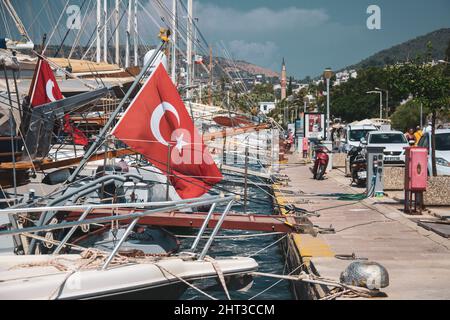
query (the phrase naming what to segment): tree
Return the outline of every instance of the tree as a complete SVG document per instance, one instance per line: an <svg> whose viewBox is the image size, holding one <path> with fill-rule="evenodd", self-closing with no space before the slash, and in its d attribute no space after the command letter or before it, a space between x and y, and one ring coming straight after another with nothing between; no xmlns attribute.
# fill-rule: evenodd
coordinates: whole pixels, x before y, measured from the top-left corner
<svg viewBox="0 0 450 320"><path fill-rule="evenodd" d="M417 102L422 103L431 112L432 132L431 146L432 154L432 171L433 177L437 175L436 167L435 142L435 131L437 115L441 112L448 112L450 103L450 78L444 74L446 66L440 65L433 66L432 64L409 63L396 67L397 79L397 86L402 90L407 90L413 95Z"/></svg>
<svg viewBox="0 0 450 320"><path fill-rule="evenodd" d="M450 42L449 40L448 44L445 54L445 61L449 62L450 60Z"/></svg>
<svg viewBox="0 0 450 320"><path fill-rule="evenodd" d="M420 122L420 104L416 101L408 101L408 102L398 107L391 117L391 121L392 127L398 130L405 132L410 128L415 128ZM424 114L428 114L426 109L422 111Z"/></svg>
<svg viewBox="0 0 450 320"><path fill-rule="evenodd" d="M445 56L446 66L444 72L445 76L450 77L450 42L449 40L448 46L446 50Z"/></svg>
<svg viewBox="0 0 450 320"><path fill-rule="evenodd" d="M404 99L408 97L408 92L404 92L397 90L394 86L396 79L389 68L379 68L372 67L362 70L358 70L358 78L351 78L345 83L332 87L331 94L331 112L335 117L339 117L346 121L350 122L367 118L379 117L379 96L366 93L372 91L377 87L385 90L389 90L389 106L393 106L397 105ZM385 99L383 99L383 106L386 107Z"/></svg>
<svg viewBox="0 0 450 320"><path fill-rule="evenodd" d="M293 92L292 77L289 77L289 81L287 89L287 95L288 97L292 95Z"/></svg>

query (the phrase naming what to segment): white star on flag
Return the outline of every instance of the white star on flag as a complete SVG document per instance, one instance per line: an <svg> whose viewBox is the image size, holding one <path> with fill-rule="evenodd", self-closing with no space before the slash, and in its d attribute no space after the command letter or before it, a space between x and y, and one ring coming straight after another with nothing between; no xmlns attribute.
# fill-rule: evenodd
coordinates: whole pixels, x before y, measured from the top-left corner
<svg viewBox="0 0 450 320"><path fill-rule="evenodd" d="M184 133L181 134L181 135L176 138L177 143L176 144L175 148L178 149L180 155L181 155L183 147L189 145L189 143L185 142L183 139Z"/></svg>

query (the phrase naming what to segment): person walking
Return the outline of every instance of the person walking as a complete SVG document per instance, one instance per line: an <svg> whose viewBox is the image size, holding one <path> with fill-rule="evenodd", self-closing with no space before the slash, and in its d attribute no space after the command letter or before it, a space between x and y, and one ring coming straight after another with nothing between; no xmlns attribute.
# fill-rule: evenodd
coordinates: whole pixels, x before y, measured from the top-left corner
<svg viewBox="0 0 450 320"><path fill-rule="evenodd" d="M413 141L414 141L414 145L416 142L414 134L414 129L410 128L405 134L405 136L408 142Z"/></svg>
<svg viewBox="0 0 450 320"><path fill-rule="evenodd" d="M419 142L423 135L423 133L419 125L418 127L417 125L416 130L414 133L415 141L415 146L417 146Z"/></svg>
<svg viewBox="0 0 450 320"><path fill-rule="evenodd" d="M304 137L302 142L303 158L307 158L308 154L308 152L309 142L307 137Z"/></svg>

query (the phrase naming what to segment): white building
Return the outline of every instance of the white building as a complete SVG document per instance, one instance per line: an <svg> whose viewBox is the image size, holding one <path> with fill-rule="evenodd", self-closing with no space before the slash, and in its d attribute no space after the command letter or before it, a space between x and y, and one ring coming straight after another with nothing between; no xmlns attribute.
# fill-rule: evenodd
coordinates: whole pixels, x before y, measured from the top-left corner
<svg viewBox="0 0 450 320"><path fill-rule="evenodd" d="M353 78L357 78L357 71L352 69L353 70L346 70L339 72L336 73L336 79L334 83L334 86L341 85L339 84L346 83L349 79Z"/></svg>
<svg viewBox="0 0 450 320"><path fill-rule="evenodd" d="M266 115L267 114L276 107L276 102L259 102L259 108L260 112Z"/></svg>

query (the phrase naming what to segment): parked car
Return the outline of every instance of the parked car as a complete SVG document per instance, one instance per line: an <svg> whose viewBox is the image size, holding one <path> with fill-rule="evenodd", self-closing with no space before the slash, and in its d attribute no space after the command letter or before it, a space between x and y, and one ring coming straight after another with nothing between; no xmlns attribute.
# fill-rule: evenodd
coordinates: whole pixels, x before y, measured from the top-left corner
<svg viewBox="0 0 450 320"><path fill-rule="evenodd" d="M409 146L409 143L403 133L399 131L372 131L368 133L367 138L363 141L366 146L377 147L385 147L384 152L384 164L405 164L405 152L404 148Z"/></svg>
<svg viewBox="0 0 450 320"><path fill-rule="evenodd" d="M371 125L348 125L346 131L346 136L344 141L343 141L345 144L344 148L345 152L349 152L353 147L359 147L361 138L364 138L370 132L378 130L375 126Z"/></svg>
<svg viewBox="0 0 450 320"><path fill-rule="evenodd" d="M435 149L437 174L450 176L450 129L437 129L435 133L436 135L436 147ZM431 142L431 131L426 131L418 143L418 146L427 148L429 156L428 157L428 173L431 174L432 172Z"/></svg>

